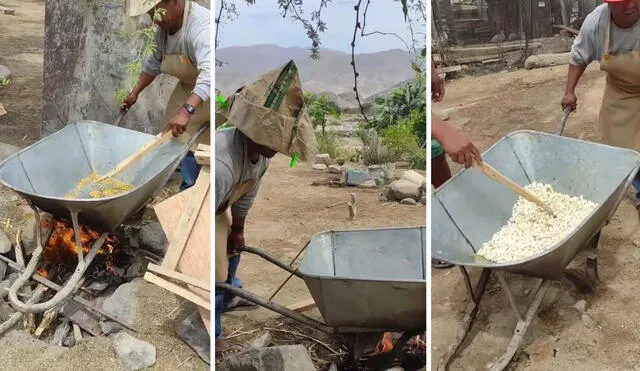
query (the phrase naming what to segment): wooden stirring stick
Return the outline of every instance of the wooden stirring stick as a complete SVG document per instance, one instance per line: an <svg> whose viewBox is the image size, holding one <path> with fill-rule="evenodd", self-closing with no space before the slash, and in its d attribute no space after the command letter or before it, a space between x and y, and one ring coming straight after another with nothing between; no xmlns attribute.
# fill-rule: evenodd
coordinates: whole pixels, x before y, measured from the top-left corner
<svg viewBox="0 0 640 371"><path fill-rule="evenodd" d="M526 199L536 204L550 214L555 217L555 214L551 208L543 202L536 196L494 169L494 168L484 162L480 164L474 164L474 167L490 178L506 186L516 193L520 195Z"/></svg>
<svg viewBox="0 0 640 371"><path fill-rule="evenodd" d="M112 177L116 174L123 170L142 157L147 153L157 147L171 139L173 135L170 129L167 132L158 134L156 138L146 144L142 147L136 152L124 160L119 163L116 167L103 176L99 178L97 182L101 182L105 179Z"/></svg>

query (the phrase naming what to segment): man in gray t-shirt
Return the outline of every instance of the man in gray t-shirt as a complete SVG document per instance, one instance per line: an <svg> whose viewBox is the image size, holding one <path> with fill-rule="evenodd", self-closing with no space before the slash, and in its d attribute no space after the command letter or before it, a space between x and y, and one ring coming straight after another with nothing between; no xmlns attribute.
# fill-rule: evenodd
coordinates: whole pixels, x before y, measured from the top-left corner
<svg viewBox="0 0 640 371"><path fill-rule="evenodd" d="M136 102L138 96L161 72L178 78L180 81L175 87L165 111L165 130L169 130L184 143L210 120L210 81L211 77L210 22L210 11L190 0L130 0L125 3L125 11L130 18L149 14L158 27L155 36L155 51L143 64L137 83L122 104L122 111L130 109ZM183 180L180 190L184 190L194 185L200 169L195 159L194 153L190 150L180 165L180 170ZM199 138L198 143L208 143L210 136L207 131Z"/></svg>
<svg viewBox="0 0 640 371"><path fill-rule="evenodd" d="M599 6L587 16L575 41L572 48L565 92L561 102L562 109L576 110L577 100L575 89L588 64L594 61L600 62L600 69L607 74L606 83L599 115L599 124L602 134L602 140L605 144L625 148L638 149L640 134L640 14L637 0L605 0L605 4ZM636 192L636 206L640 213L640 176L633 181Z"/></svg>

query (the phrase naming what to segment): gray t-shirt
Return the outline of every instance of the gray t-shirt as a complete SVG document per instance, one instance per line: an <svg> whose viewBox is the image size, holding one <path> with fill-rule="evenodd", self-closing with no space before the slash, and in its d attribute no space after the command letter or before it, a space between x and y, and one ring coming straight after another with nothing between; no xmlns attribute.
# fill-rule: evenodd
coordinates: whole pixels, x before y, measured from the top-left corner
<svg viewBox="0 0 640 371"><path fill-rule="evenodd" d="M209 10L192 1L191 8L186 31L185 45L181 44L182 34L185 30L184 27L172 35L168 34L158 27L155 36L156 50L143 64L142 70L146 73L153 75L157 75L161 73L160 68L163 54L177 54L186 55L194 66L196 66L199 72L196 83L192 93L196 94L204 101L208 101L210 97L211 64L210 37L210 14ZM165 35L167 36L165 46Z"/></svg>
<svg viewBox="0 0 640 371"><path fill-rule="evenodd" d="M261 181L270 163L270 159L260 155L257 163L251 163L248 157L247 148L247 137L235 128L216 130L215 135L215 192L216 212L223 211L219 209L228 201L235 186L250 180L257 180L257 182L251 191L232 205L232 215L238 217L246 217L252 205Z"/></svg>
<svg viewBox="0 0 640 371"><path fill-rule="evenodd" d="M587 16L572 46L570 62L573 65L580 65L585 66L594 61L600 61L605 53L604 48L607 25L611 24L609 47L609 53L613 55L636 50L640 50L640 21L631 27L626 29L622 29L616 26L612 20L610 21L610 13L607 4L602 4Z"/></svg>

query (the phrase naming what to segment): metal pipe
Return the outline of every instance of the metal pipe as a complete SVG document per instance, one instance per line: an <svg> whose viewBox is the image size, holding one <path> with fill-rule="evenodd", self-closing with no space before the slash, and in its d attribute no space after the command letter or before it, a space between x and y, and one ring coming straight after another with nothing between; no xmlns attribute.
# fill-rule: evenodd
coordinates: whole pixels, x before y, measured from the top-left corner
<svg viewBox="0 0 640 371"><path fill-rule="evenodd" d="M237 250L254 254L259 256L296 276L300 278L304 278L304 276L297 270L273 257L267 253L259 249L247 246L237 248Z"/></svg>
<svg viewBox="0 0 640 371"><path fill-rule="evenodd" d="M76 271L84 271L85 266L83 252L82 243L79 224L78 221L78 211L71 211L71 216L74 232L77 249L78 262L77 266Z"/></svg>
<svg viewBox="0 0 640 371"><path fill-rule="evenodd" d="M82 277L86 268L90 265L93 259L106 240L108 233L104 232L94 244L84 260L78 264L75 271L64 286L48 301L36 304L28 304L21 302L17 295L18 290L29 280L34 273L43 251L43 246L41 242L34 252L27 266L23 272L9 289L8 297L12 307L18 311L25 313L40 313L45 311L60 303L70 295ZM78 249L82 249L81 244Z"/></svg>
<svg viewBox="0 0 640 371"><path fill-rule="evenodd" d="M227 291L232 294L235 295L287 317L314 328L327 333L334 333L335 329L330 327L325 324L314 319L300 314L279 304L272 302L270 302L256 295L245 290L234 287L226 283L215 282L215 288Z"/></svg>

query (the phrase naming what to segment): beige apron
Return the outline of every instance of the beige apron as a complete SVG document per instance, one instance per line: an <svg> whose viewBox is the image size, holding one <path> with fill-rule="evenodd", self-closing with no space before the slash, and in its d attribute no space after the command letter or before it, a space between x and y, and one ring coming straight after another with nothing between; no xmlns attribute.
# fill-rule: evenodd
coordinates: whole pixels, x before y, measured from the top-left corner
<svg viewBox="0 0 640 371"><path fill-rule="evenodd" d="M606 83L599 115L599 124L604 143L613 146L634 149L638 147L638 135L640 131L640 51L629 51L614 56L609 53L611 18L609 17L604 43L604 54L599 66L601 70L607 72Z"/></svg>
<svg viewBox="0 0 640 371"><path fill-rule="evenodd" d="M160 68L161 72L175 77L180 80L175 87L167 105L165 113L165 123L175 116L183 106L187 98L191 95L199 73L197 67L192 64L188 57L178 54L164 54L162 60ZM186 129L185 133L178 138L182 143L187 143L190 137L202 127L205 123L210 121L210 100L202 103L196 108L196 111L190 119ZM181 50L185 50L186 38L189 22L189 15L191 8L191 1L186 1L185 4L180 44L183 46ZM198 143L210 144L210 132L204 132L192 148L193 151Z"/></svg>
<svg viewBox="0 0 640 371"><path fill-rule="evenodd" d="M232 255L227 255L227 243L232 223L231 206L253 189L257 181L255 180L251 180L235 186L229 198L224 212L222 212L215 217L215 223L216 227L215 232L215 282L223 282L227 280L229 259Z"/></svg>

